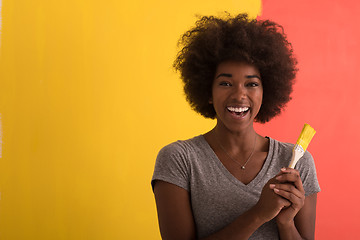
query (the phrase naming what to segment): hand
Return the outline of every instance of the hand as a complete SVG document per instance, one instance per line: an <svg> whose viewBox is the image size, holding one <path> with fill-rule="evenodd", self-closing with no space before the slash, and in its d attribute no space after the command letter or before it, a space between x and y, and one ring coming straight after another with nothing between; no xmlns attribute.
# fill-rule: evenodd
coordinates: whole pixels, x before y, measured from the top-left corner
<svg viewBox="0 0 360 240"><path fill-rule="evenodd" d="M262 191L260 198L255 207L258 212L258 214L265 222L269 221L275 217L279 214L281 210L291 205L291 202L275 192L270 186L279 182L275 179L278 175L268 181L263 188Z"/></svg>
<svg viewBox="0 0 360 240"><path fill-rule="evenodd" d="M273 189L274 193L282 197L290 202L291 204L290 206L282 209L279 213L276 218L277 222L284 225L292 223L294 218L300 210L304 205L305 199L305 193L300 176L298 170L290 168L282 168L280 173L275 177L276 182L270 185L270 188Z"/></svg>

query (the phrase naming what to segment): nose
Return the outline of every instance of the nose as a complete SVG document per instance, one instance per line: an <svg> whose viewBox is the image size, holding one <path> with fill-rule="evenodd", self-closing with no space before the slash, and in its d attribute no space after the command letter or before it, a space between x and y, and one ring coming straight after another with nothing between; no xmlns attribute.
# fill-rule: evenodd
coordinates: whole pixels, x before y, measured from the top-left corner
<svg viewBox="0 0 360 240"><path fill-rule="evenodd" d="M233 94L233 98L241 100L241 99L245 99L247 96L247 91L246 87L241 84L237 84L239 85L234 86L232 96Z"/></svg>

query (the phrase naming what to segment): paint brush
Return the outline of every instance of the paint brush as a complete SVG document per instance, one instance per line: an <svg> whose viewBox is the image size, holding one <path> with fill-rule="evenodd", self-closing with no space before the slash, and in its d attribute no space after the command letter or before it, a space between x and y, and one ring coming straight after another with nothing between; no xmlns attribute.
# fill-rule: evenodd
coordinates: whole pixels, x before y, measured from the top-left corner
<svg viewBox="0 0 360 240"><path fill-rule="evenodd" d="M299 159L303 156L311 140L316 132L309 124L304 124L304 126L300 135L294 147L292 153L292 157L289 166L289 168L294 168Z"/></svg>

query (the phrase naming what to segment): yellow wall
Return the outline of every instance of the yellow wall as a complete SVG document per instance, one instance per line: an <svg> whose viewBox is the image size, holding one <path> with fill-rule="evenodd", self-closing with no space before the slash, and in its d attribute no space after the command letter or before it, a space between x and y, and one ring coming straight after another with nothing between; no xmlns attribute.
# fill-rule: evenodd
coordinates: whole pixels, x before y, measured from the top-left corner
<svg viewBox="0 0 360 240"><path fill-rule="evenodd" d="M222 0L134 1L50 0L2 0L2 11L0 82L0 136L2 141L0 164L0 240L37 239L159 239L155 205L150 185L150 181L157 152L164 145L174 140L187 138L207 131L214 125L214 121L206 120L191 111L184 99L178 75L170 68L176 54L177 37L196 21L195 14L215 14L224 10L234 13L246 11L253 17L260 13L261 0Z"/></svg>

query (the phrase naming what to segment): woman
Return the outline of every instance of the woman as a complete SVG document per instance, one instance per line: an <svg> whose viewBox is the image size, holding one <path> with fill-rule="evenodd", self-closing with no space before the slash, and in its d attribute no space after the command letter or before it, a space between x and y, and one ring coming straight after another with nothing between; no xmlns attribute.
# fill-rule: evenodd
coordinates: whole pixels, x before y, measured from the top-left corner
<svg viewBox="0 0 360 240"><path fill-rule="evenodd" d="M213 17L204 17L197 21L196 26L184 34L180 42L183 46L173 66L181 72L187 98L193 109L208 118L217 119L215 128L205 134L185 141L178 141L163 148L158 155L152 182L157 206L160 230L163 239L314 239L317 192L321 191L318 184L314 162L310 153L306 152L294 169L287 168L292 152L292 144L283 143L256 133L253 126L254 121L264 123L278 115L290 99L290 95L297 70L296 66L297 62L292 53L292 49L281 27L274 22L249 19L245 13L234 17L228 16L224 19Z"/></svg>

